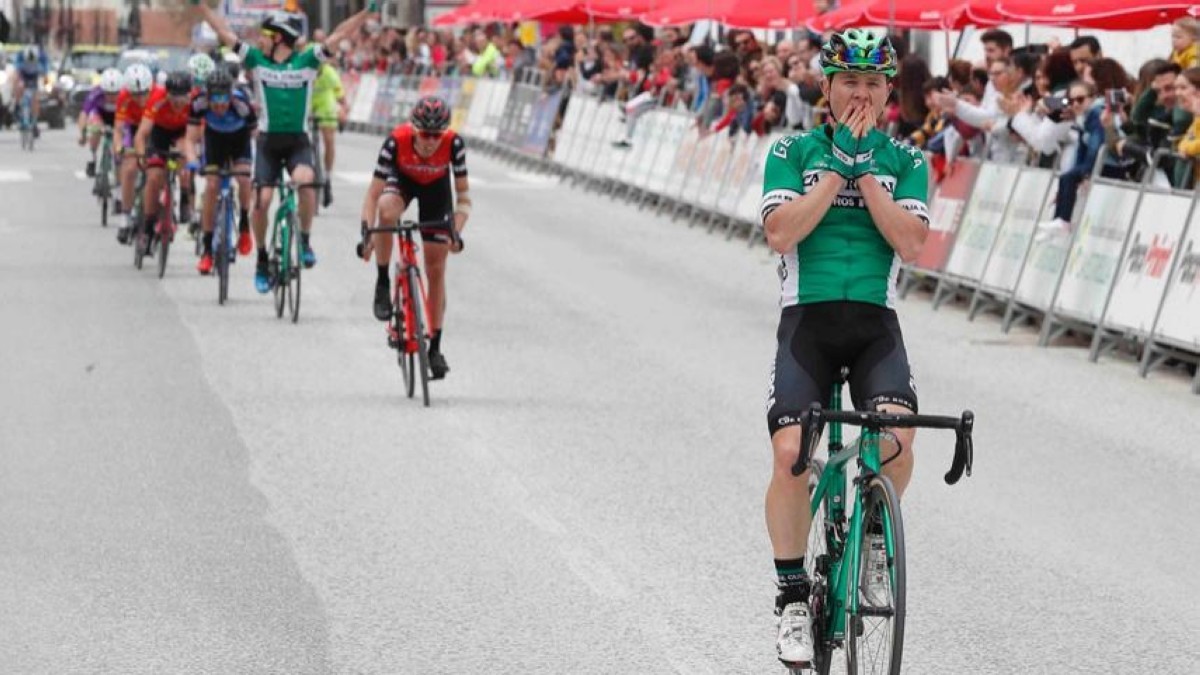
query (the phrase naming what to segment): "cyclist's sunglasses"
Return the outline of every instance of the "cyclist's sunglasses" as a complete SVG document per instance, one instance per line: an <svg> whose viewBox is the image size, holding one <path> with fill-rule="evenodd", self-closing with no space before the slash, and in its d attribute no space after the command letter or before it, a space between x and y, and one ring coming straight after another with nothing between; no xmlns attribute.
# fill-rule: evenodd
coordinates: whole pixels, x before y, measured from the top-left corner
<svg viewBox="0 0 1200 675"><path fill-rule="evenodd" d="M440 139L444 135L445 131L428 131L422 130L418 132L419 137L426 140L433 140Z"/></svg>
<svg viewBox="0 0 1200 675"><path fill-rule="evenodd" d="M261 29L260 34L264 37L268 38L272 38L278 34L277 32L267 29Z"/></svg>
<svg viewBox="0 0 1200 675"><path fill-rule="evenodd" d="M217 104L226 104L230 102L231 98L230 94L225 93L223 94L210 94L209 99L210 103Z"/></svg>

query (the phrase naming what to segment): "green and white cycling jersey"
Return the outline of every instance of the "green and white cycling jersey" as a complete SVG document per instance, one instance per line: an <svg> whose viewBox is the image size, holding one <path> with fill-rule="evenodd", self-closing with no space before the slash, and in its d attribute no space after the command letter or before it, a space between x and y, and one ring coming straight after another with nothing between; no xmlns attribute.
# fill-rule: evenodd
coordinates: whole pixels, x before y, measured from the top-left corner
<svg viewBox="0 0 1200 675"><path fill-rule="evenodd" d="M266 56L260 49L240 41L234 48L243 61L244 67L253 73L253 79L260 108L259 129L265 133L306 133L311 106L313 83L317 76L320 65L326 58L324 46L314 45L301 52L294 52L284 63L277 63Z"/></svg>
<svg viewBox="0 0 1200 675"><path fill-rule="evenodd" d="M864 302L894 308L900 259L874 224L864 199L855 181L849 180L841 189L827 213L812 232L791 251L780 256L781 306L834 301ZM809 192L829 170L832 150L831 129L827 126L783 138L775 143L766 159L761 214L761 223L778 207ZM867 144L875 149L859 153L859 159L875 160L874 176L898 204L927 222L928 169L922 151L894 140L873 129Z"/></svg>

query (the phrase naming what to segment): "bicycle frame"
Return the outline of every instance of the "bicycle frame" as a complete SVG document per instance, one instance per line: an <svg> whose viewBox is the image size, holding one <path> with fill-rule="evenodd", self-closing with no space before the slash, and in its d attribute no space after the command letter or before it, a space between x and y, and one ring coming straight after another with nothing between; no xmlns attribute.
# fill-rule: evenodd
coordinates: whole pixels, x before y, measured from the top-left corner
<svg viewBox="0 0 1200 675"><path fill-rule="evenodd" d="M429 304L423 275L417 257L417 248L412 235L417 228L406 228L397 233L400 259L397 263L396 283L399 288L404 310L406 316L412 316L412 293L416 292L420 294L422 311L424 315L422 324L428 329L429 323ZM415 321L406 321L403 350L407 353L417 350ZM418 288L409 288L408 271L415 268Z"/></svg>
<svg viewBox="0 0 1200 675"><path fill-rule="evenodd" d="M862 555L860 546L863 522L861 493L856 489L849 522L845 523L846 503L846 466L854 459L859 459L859 472L854 485L865 483L868 478L881 472L879 442L881 433L872 429L864 429L858 440L847 447L842 444L842 423L831 422L829 426L828 459L817 486L811 497L811 509L814 516L823 502L826 506L825 537L830 566L827 578L830 584L830 591L826 596L832 599L832 605L824 608L830 639L839 642L845 638L847 611L853 613L858 611L857 575ZM832 392L830 410L841 410L842 394L840 385ZM886 550L889 556L894 552L890 523L884 523ZM849 597L850 607L845 605Z"/></svg>
<svg viewBox="0 0 1200 675"><path fill-rule="evenodd" d="M282 182L278 185L280 204L275 212L272 225L274 234L279 237L278 241L280 250L284 252L280 257L278 275L278 280L286 280L290 271L290 257L286 254L292 245L292 237L298 236L287 224L289 216L294 213L298 213L295 189L286 182ZM272 236L272 241L276 241L276 237Z"/></svg>

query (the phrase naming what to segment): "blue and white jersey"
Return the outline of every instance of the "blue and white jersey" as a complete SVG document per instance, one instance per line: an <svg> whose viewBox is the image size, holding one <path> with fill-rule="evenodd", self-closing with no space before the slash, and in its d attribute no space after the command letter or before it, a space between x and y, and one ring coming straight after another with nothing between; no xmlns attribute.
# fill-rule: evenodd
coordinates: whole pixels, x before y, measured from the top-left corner
<svg viewBox="0 0 1200 675"><path fill-rule="evenodd" d="M203 123L208 133L223 134L234 134L255 130L257 123L257 117L253 107L248 98L238 90L232 93L229 106L221 113L214 112L206 93L201 93L192 100L189 121L189 125L199 125Z"/></svg>

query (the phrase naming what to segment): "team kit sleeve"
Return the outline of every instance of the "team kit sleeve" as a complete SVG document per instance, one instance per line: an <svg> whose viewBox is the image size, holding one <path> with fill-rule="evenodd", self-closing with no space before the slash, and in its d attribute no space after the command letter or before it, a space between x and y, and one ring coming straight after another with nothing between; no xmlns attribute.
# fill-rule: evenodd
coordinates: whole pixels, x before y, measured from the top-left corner
<svg viewBox="0 0 1200 675"><path fill-rule="evenodd" d="M467 176L466 154L466 145L462 137L456 134L452 140L451 151L451 156L452 172L455 177L463 177Z"/></svg>
<svg viewBox="0 0 1200 675"><path fill-rule="evenodd" d="M379 153L376 166L374 173L374 177L386 181L394 177L396 172L395 165L395 160L397 153L397 145L394 137L389 135L383 144Z"/></svg>
<svg viewBox="0 0 1200 675"><path fill-rule="evenodd" d="M798 167L795 155L799 154L796 149L800 136L790 136L777 140L766 157L764 169L764 183L762 199L760 205L760 225L764 225L768 216L781 206L803 195L804 189L803 177Z"/></svg>
<svg viewBox="0 0 1200 675"><path fill-rule="evenodd" d="M207 98L204 96L198 96L189 103L188 125L193 126L199 126L202 122L207 110Z"/></svg>
<svg viewBox="0 0 1200 675"><path fill-rule="evenodd" d="M895 146L900 149L901 164L893 199L907 211L916 215L928 226L930 222L927 204L928 194L928 165L922 152L913 147L892 141Z"/></svg>

